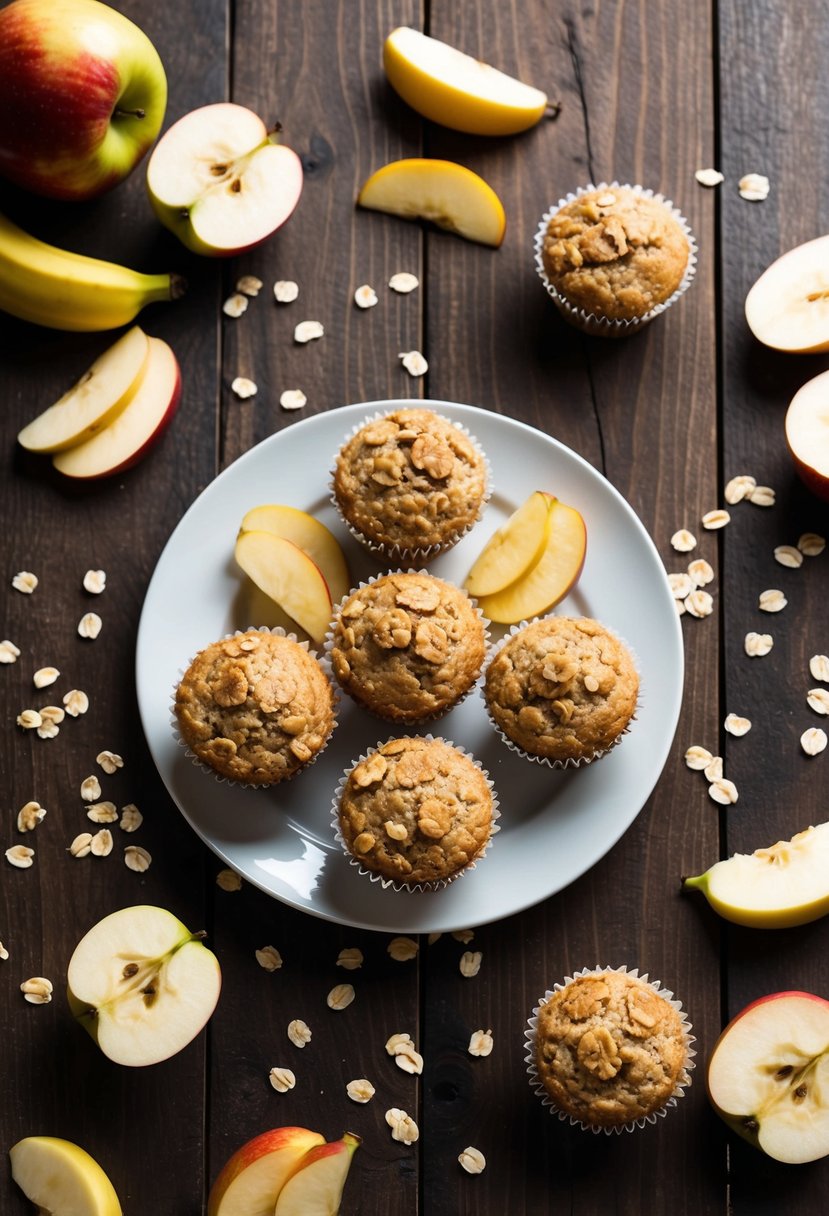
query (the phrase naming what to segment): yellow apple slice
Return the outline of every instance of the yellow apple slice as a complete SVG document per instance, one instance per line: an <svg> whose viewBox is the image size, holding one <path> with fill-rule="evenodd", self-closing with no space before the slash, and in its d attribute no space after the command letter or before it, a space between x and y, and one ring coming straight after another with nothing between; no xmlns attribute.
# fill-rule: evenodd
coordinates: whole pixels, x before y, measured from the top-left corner
<svg viewBox="0 0 829 1216"><path fill-rule="evenodd" d="M12 1177L27 1197L44 1216L122 1216L122 1209L113 1186L103 1169L86 1151L70 1141L50 1136L30 1136L19 1141L10 1150Z"/></svg>
<svg viewBox="0 0 829 1216"><path fill-rule="evenodd" d="M406 158L388 164L374 173L364 184L358 195L357 204L363 207L393 214L406 219L423 219L469 240L497 247L502 243L506 227L506 219L504 209L496 193L480 176L455 162L426 158Z"/></svg>
<svg viewBox="0 0 829 1216"><path fill-rule="evenodd" d="M300 1127L284 1126L264 1132L241 1146L227 1162L214 1182L208 1199L207 1216L272 1216L277 1198L285 1183L312 1147L326 1143L324 1137L319 1133Z"/></svg>
<svg viewBox="0 0 829 1216"><path fill-rule="evenodd" d="M248 511L242 521L240 531L266 531L291 541L304 551L319 568L327 584L333 603L338 603L348 592L351 586L349 573L341 547L328 528L306 512L289 506L277 504L263 504Z"/></svg>
<svg viewBox="0 0 829 1216"><path fill-rule="evenodd" d="M312 559L291 541L266 531L244 531L237 538L234 557L241 568L263 592L273 600L319 645L323 640L330 622L333 606L328 586L319 568Z"/></svg>
<svg viewBox="0 0 829 1216"><path fill-rule="evenodd" d="M116 418L134 396L141 382L149 358L149 340L140 327L134 326L99 357L76 383L57 401L20 431L17 442L31 452L48 453L60 451L90 438Z"/></svg>
<svg viewBox="0 0 829 1216"><path fill-rule="evenodd" d="M535 125L545 113L547 98L544 93L447 44L408 27L401 27L394 30L384 42L383 59L386 74L394 89L412 108L428 119L459 131L473 134L499 136L517 133Z"/></svg>
<svg viewBox="0 0 829 1216"><path fill-rule="evenodd" d="M750 289L745 302L745 314L749 327L756 338L767 346L778 350L797 353L817 353L829 349L829 234L799 245L781 256L767 268Z"/></svg>
<svg viewBox="0 0 829 1216"><path fill-rule="evenodd" d="M274 1208L274 1216L338 1216L343 1191L354 1153L361 1143L361 1138L353 1133L346 1132L340 1140L323 1144L310 1148L280 1191Z"/></svg>
<svg viewBox="0 0 829 1216"><path fill-rule="evenodd" d="M829 913L829 821L797 833L791 840L778 842L770 847L758 849L752 854L737 854L714 865L701 875L683 879L683 887L700 890L714 909L724 918L735 923L761 928L782 928L811 922Z"/></svg>
<svg viewBox="0 0 829 1216"><path fill-rule="evenodd" d="M492 595L479 598L478 603L481 610L490 621L497 623L514 623L543 614L562 599L577 581L584 564L587 536L583 518L577 510L555 499L551 505L549 529L545 546L537 562L522 576L503 590Z"/></svg>
<svg viewBox="0 0 829 1216"><path fill-rule="evenodd" d="M492 536L471 568L464 585L469 594L476 597L488 596L507 587L536 564L546 544L550 525L552 508L556 498L542 491L535 491Z"/></svg>

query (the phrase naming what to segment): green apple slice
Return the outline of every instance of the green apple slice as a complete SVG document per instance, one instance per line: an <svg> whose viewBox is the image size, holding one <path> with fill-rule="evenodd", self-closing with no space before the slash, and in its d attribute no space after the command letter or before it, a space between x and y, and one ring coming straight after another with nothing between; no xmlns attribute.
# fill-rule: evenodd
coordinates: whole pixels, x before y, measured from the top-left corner
<svg viewBox="0 0 829 1216"><path fill-rule="evenodd" d="M36 1205L43 1216L122 1216L122 1209L113 1186L103 1169L86 1151L70 1141L50 1136L31 1136L21 1140L10 1149L12 1177L30 1201Z"/></svg>

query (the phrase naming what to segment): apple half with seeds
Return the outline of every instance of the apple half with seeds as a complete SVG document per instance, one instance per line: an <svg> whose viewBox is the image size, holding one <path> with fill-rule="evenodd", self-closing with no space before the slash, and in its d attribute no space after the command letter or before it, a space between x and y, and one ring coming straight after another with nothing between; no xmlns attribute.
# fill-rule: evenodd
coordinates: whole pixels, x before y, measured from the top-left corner
<svg viewBox="0 0 829 1216"><path fill-rule="evenodd" d="M829 234L804 243L785 253L770 265L749 290L745 303L745 314L750 329L758 340L773 349L797 353L817 353L829 349Z"/></svg>

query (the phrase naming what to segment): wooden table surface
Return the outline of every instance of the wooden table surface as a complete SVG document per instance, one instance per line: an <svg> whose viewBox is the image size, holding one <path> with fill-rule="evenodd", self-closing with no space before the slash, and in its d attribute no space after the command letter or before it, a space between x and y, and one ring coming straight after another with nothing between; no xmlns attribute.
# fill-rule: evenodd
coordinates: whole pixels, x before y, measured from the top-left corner
<svg viewBox="0 0 829 1216"><path fill-rule="evenodd" d="M154 40L169 73L167 125L194 107L228 97L275 120L304 161L305 191L293 219L262 248L226 263L195 258L157 225L145 197L143 167L111 194L87 205L54 205L4 189L1 208L47 241L147 270L178 269L190 280L185 300L145 311L140 323L172 344L183 368L183 406L158 449L134 471L72 493L16 450L15 435L112 341L113 334L64 334L2 317L2 626L21 658L2 669L4 848L24 842L36 850L30 870L0 864L0 1003L3 1151L25 1134L57 1134L82 1143L110 1172L127 1216L198 1216L218 1169L240 1143L273 1125L306 1124L335 1139L346 1127L362 1135L341 1211L392 1216L651 1213L817 1216L827 1210L829 1163L781 1167L729 1135L706 1102L703 1066L725 1021L752 999L786 988L829 995L829 921L777 932L735 928L718 919L701 898L679 894L679 878L736 851L751 851L826 818L827 756L805 757L798 738L821 720L806 706L809 655L829 650L829 554L787 570L773 560L774 546L829 528L828 510L796 481L783 437L784 409L797 387L827 366L827 356L791 357L759 347L742 315L746 289L778 253L827 230L829 8L824 0L696 3L386 2L363 0L117 0ZM155 772L139 722L133 665L143 595L174 525L218 472L276 430L348 403L415 396L475 404L552 434L602 472L640 515L669 571L685 568L669 537L688 526L715 570L712 616L682 619L686 664L683 706L673 748L651 798L617 844L579 880L527 911L476 929L481 973L468 980L457 969L463 945L446 934L403 964L388 957L389 934L353 930L291 909L247 883L236 893L216 886L221 863L183 820ZM552 1119L526 1084L523 1025L539 994L573 969L598 964L637 966L678 993L695 1027L699 1065L687 1097L662 1121L631 1136L596 1137ZM696 282L668 314L627 342L592 340L564 326L533 271L532 237L542 211L575 186L614 178L654 187L679 205L700 243ZM73 945L103 914L140 901L160 904L207 933L223 969L222 997L206 1032L170 1061L136 1071L110 1064L70 1017L63 989ZM546 89L561 115L516 138L470 138L422 121L391 92L380 65L383 38L400 23L423 29ZM499 251L353 206L361 181L388 160L419 154L456 160L483 174L503 200L509 223ZM103 780L105 797L140 806L145 823L106 858L73 860L66 847L86 825L78 788L104 747L124 756L124 769ZM32 689L32 670L48 663L62 672L56 695L74 686L88 691L90 710L48 741L14 726L19 711L44 698ZM704 531L702 514L722 505L725 481L744 472L777 491L772 509L739 503L723 531ZM721 755L740 802L722 810L682 759L691 743ZM382 1045L397 1030L409 1030L426 1060L420 1079L397 1070ZM256 273L267 286L238 321L220 309L241 273ZM402 1106L421 1127L416 1145L394 1143L383 1113ZM768 175L772 191L763 203L742 200L736 182L747 171ZM279 277L300 282L302 308L279 311L269 291ZM27 1005L18 985L35 974L54 981L52 1004ZM359 999L340 1015L326 1009L325 994L341 979L353 980ZM31 837L16 832L16 811L35 798L49 813ZM0 1171L0 1209L9 1216L29 1210L6 1170ZM326 337L304 348L290 340L295 320L322 318ZM410 297L393 297L384 284L399 270L416 272L422 287ZM775 635L769 656L749 660L742 645L749 629ZM299 1054L284 1033L295 1016L312 1025L313 1043ZM780 587L789 604L777 618L758 612L758 593ZM488 1059L467 1054L470 1032L491 1027L496 1045ZM271 975L257 965L254 950L269 942L281 950L285 966ZM123 865L124 843L142 844L153 864L141 875ZM344 1084L365 1075L378 1090L367 1106L350 1102ZM267 1081L275 1063L295 1069L297 1088L280 1096ZM94 643L76 636L77 618L95 608L105 625ZM423 351L430 371L416 381L401 367L398 351ZM486 1154L486 1172L470 1177L456 1162L468 1144ZM363 314L351 301L361 282L377 287L382 306ZM93 602L80 585L87 568L106 570L106 592ZM281 390L301 386L308 403L297 416L279 408ZM346 976L334 963L344 946L363 950L363 968ZM728 711L751 718L751 734L736 739L722 729ZM240 402L229 387L239 373L258 382L258 396ZM700 187L693 172L716 164L726 177L717 190ZM20 569L41 580L31 597L11 589Z"/></svg>

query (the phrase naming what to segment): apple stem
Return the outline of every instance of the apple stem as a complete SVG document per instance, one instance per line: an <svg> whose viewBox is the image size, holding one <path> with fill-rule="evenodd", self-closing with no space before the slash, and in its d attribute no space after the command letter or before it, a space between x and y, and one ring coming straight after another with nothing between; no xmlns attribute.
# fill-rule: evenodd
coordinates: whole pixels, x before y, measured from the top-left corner
<svg viewBox="0 0 829 1216"><path fill-rule="evenodd" d="M549 102L545 108L545 118L554 122L559 116L562 109L562 101L556 101L554 102Z"/></svg>
<svg viewBox="0 0 829 1216"><path fill-rule="evenodd" d="M206 930L200 930L192 933L191 940L196 941L201 941L206 939L208 935Z"/></svg>
<svg viewBox="0 0 829 1216"><path fill-rule="evenodd" d="M141 119L145 118L146 114L145 110L142 108L137 108L133 110L124 110L117 107L113 114L117 117L123 117L132 116Z"/></svg>
<svg viewBox="0 0 829 1216"><path fill-rule="evenodd" d="M186 279L181 275L174 273L170 275L170 299L175 300L180 298L186 293L188 284Z"/></svg>

